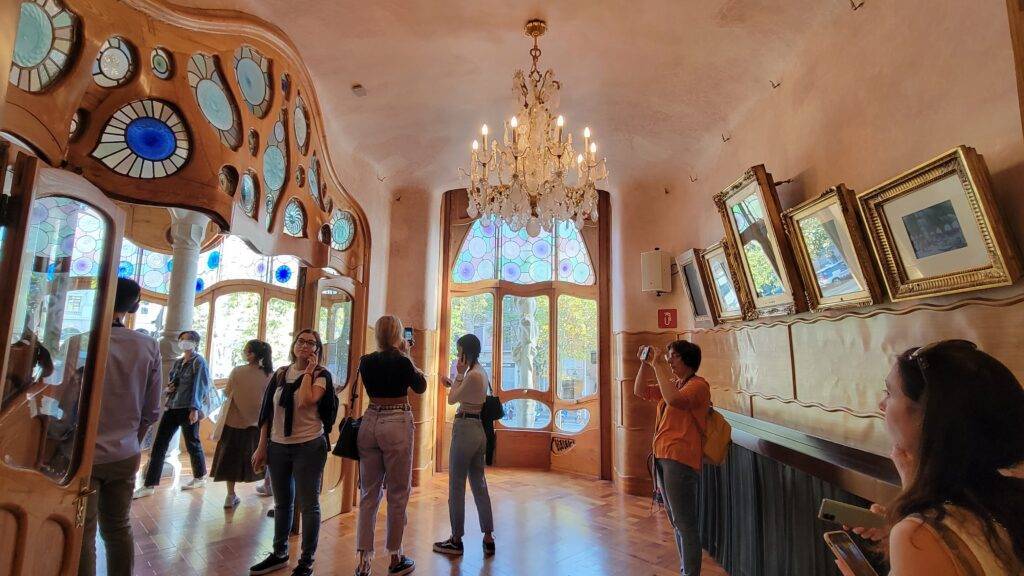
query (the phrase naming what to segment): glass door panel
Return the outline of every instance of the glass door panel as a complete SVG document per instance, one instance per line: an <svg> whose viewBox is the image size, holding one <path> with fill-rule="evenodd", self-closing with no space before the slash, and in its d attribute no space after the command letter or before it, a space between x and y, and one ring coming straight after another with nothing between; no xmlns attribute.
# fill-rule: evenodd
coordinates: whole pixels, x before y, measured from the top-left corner
<svg viewBox="0 0 1024 576"><path fill-rule="evenodd" d="M505 295L502 301L502 353L501 390L535 390L547 393L550 387L549 369L550 361L550 309L548 296L522 297Z"/></svg>
<svg viewBox="0 0 1024 576"><path fill-rule="evenodd" d="M267 342L271 345L274 368L287 365L290 361L290 350L294 328L294 319L296 307L293 301L276 298L269 298L268 305L265 336Z"/></svg>
<svg viewBox="0 0 1024 576"><path fill-rule="evenodd" d="M450 301L450 331L447 374L453 374L458 359L456 341L462 336L469 333L475 334L481 340L481 354L479 361L493 382L493 352L494 296L490 292L468 296L452 297Z"/></svg>
<svg viewBox="0 0 1024 576"><path fill-rule="evenodd" d="M214 314L209 363L212 376L215 380L226 379L234 367L245 363L242 351L245 343L249 340L257 338L259 331L259 324L261 309L261 298L259 294L251 292L234 292L217 297L214 304Z"/></svg>
<svg viewBox="0 0 1024 576"><path fill-rule="evenodd" d="M326 288L321 291L317 320L317 326L324 344L325 358L324 363L333 376L337 387L343 386L348 380L351 348L353 303L350 296L342 290L334 288Z"/></svg>
<svg viewBox="0 0 1024 576"><path fill-rule="evenodd" d="M161 338L163 331L166 306L155 302L143 300L134 316L134 329L138 331L143 331L148 335L157 339ZM199 332L205 343L205 332Z"/></svg>
<svg viewBox="0 0 1024 576"><path fill-rule="evenodd" d="M598 341L599 319L596 301L562 294L558 297L557 340L557 366L558 384L556 389L558 400L575 400L596 394L598 390Z"/></svg>

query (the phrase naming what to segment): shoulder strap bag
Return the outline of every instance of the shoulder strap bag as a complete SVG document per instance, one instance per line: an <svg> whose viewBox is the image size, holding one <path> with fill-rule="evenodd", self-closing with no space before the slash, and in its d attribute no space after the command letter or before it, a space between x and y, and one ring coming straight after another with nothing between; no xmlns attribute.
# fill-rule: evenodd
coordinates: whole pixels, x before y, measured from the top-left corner
<svg viewBox="0 0 1024 576"><path fill-rule="evenodd" d="M349 411L339 425L339 437L333 449L332 453L337 456L357 461L359 460L358 441L358 435L362 418L353 418L350 411L355 407L358 396L358 385L361 380L361 376L357 376L357 381L356 386L353 390Z"/></svg>
<svg viewBox="0 0 1024 576"><path fill-rule="evenodd" d="M503 406L500 400L497 396L493 395L493 390L488 376L487 385L488 392L481 410L481 420L485 422L492 422L503 419L505 415Z"/></svg>

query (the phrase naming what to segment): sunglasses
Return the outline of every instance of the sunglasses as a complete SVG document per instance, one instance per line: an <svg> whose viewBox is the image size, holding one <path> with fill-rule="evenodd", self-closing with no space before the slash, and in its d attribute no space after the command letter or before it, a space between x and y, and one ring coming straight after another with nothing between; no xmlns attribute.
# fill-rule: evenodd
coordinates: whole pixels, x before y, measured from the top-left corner
<svg viewBox="0 0 1024 576"><path fill-rule="evenodd" d="M955 339L938 341L916 349L909 355L909 359L914 360L923 374L928 367L928 356L937 351L948 350L977 350L977 345L971 341Z"/></svg>

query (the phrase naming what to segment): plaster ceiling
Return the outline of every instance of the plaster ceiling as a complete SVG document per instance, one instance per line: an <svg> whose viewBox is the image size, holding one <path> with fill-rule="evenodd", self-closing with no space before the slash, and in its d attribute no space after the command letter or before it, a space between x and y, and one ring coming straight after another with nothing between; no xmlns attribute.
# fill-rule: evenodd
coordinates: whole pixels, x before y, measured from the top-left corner
<svg viewBox="0 0 1024 576"><path fill-rule="evenodd" d="M471 141L484 121L495 128L514 111L510 77L517 68L529 68L530 41L521 30L527 19L540 16L549 22L548 34L541 39L541 68L553 67L563 85L560 110L578 139L584 123L592 128L611 173L608 190L652 190L684 182L702 156L722 144L721 137L753 102L771 96L771 82L783 82L809 32L841 17L855 17L846 0L655 0L623 1L565 0L553 1L325 0L178 0L197 8L231 9L255 15L279 27L295 43L315 82L333 155L356 154L374 166L388 191L437 193L460 186L458 167L466 165ZM353 83L362 83L367 93L359 98L350 90Z"/></svg>

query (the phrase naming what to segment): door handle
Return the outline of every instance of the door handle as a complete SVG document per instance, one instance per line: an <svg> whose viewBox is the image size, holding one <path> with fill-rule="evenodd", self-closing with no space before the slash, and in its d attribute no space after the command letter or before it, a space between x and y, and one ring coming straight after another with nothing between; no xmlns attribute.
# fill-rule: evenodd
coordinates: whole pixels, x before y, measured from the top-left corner
<svg viewBox="0 0 1024 576"><path fill-rule="evenodd" d="M84 525L86 514L88 498L98 491L91 488L89 478L83 478L80 482L79 492L74 502L75 508L75 524L76 528L82 528Z"/></svg>

